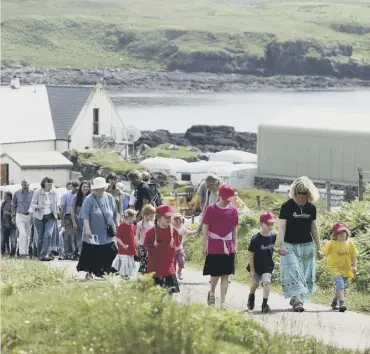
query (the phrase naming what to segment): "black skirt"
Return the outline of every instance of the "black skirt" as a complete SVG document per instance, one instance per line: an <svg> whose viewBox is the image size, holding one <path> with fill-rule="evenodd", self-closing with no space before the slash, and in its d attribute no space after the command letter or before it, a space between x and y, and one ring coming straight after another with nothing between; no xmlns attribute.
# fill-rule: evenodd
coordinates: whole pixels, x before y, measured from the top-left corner
<svg viewBox="0 0 370 354"><path fill-rule="evenodd" d="M161 278L155 277L154 276L154 280L155 284L164 288L167 288L169 293L171 294L180 292L178 281L176 275L169 275Z"/></svg>
<svg viewBox="0 0 370 354"><path fill-rule="evenodd" d="M218 276L235 274L235 254L208 254L206 258L203 271L203 275L209 275L214 277L218 277Z"/></svg>
<svg viewBox="0 0 370 354"><path fill-rule="evenodd" d="M114 242L106 244L100 245L93 245L83 241L81 254L79 260L77 267L77 271L83 271L88 272L100 277L104 275L115 271L112 267L113 260L114 260L117 254L117 249Z"/></svg>

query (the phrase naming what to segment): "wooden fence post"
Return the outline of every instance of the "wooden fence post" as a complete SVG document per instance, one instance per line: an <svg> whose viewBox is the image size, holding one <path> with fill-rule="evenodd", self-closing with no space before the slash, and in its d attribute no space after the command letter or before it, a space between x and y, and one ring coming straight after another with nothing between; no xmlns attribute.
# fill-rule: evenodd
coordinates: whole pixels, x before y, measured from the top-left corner
<svg viewBox="0 0 370 354"><path fill-rule="evenodd" d="M256 196L256 202L257 210L260 211L261 201L260 200L260 196Z"/></svg>
<svg viewBox="0 0 370 354"><path fill-rule="evenodd" d="M330 181L326 181L326 210L329 211L331 210L331 183Z"/></svg>
<svg viewBox="0 0 370 354"><path fill-rule="evenodd" d="M365 190L363 176L363 169L359 167L358 170L358 187L359 201L363 201L364 199L364 192Z"/></svg>

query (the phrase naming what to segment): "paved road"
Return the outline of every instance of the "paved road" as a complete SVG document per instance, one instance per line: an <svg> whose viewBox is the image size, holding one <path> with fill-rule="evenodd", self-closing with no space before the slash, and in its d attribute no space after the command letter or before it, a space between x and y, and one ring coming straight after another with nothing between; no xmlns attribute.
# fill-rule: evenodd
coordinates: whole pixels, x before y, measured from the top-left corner
<svg viewBox="0 0 370 354"><path fill-rule="evenodd" d="M351 349L370 349L370 316L349 311L345 313L334 312L327 306L312 304L305 305L306 311L303 313L295 313L291 311L287 301L281 295L274 293L270 296L269 303L273 313L263 315L259 312L262 294L260 289L256 295L256 310L251 313L255 320L271 331L290 333L300 336L312 336L329 344ZM175 296L176 300L185 303L206 303L207 294L209 289L209 278L202 275L200 271L186 268L184 272L184 280L180 282L181 292ZM246 308L246 303L249 290L249 285L234 282L230 285L227 300L227 306L231 309L238 311L244 311ZM54 261L49 263L54 266L66 266L72 276L76 276L76 262L66 262ZM84 278L84 273L79 276Z"/></svg>

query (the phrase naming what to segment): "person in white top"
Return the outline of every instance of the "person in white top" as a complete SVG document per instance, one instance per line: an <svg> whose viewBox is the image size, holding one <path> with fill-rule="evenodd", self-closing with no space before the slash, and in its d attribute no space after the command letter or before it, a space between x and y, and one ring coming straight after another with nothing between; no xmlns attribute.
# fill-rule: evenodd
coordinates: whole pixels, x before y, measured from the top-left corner
<svg viewBox="0 0 370 354"><path fill-rule="evenodd" d="M138 272L142 274L146 274L147 270L148 256L148 250L143 246L145 238L147 231L154 227L154 222L156 211L155 207L150 204L146 204L143 209L143 219L137 223L135 242L138 249L140 266Z"/></svg>
<svg viewBox="0 0 370 354"><path fill-rule="evenodd" d="M49 257L49 247L58 216L58 197L56 191L53 187L53 179L49 177L45 177L41 182L41 188L40 188L34 192L29 210L31 214L35 219L35 225L38 237L37 242L37 251L40 261L49 261L54 258Z"/></svg>
<svg viewBox="0 0 370 354"><path fill-rule="evenodd" d="M177 275L180 280L184 279L183 278L182 271L185 265L185 254L183 246L183 243L184 237L196 235L198 233L197 230L192 230L194 231L189 230L185 225L185 218L180 214L176 214L173 216L173 220L172 224L177 230L180 236L181 241L180 245L176 248L175 257L175 270L177 267Z"/></svg>

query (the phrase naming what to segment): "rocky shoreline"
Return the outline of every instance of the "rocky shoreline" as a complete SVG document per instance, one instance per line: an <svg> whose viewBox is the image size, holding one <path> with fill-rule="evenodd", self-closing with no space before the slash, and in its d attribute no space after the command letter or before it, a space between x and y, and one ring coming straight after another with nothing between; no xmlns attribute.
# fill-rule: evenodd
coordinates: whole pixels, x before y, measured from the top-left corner
<svg viewBox="0 0 370 354"><path fill-rule="evenodd" d="M102 82L108 89L117 90L123 90L132 92L175 91L241 92L246 91L276 91L285 90L300 91L345 90L370 89L370 81L357 79L342 78L319 76L258 76L239 74L208 73L202 72L191 73L179 71L132 71L119 68L89 69L74 69L70 68L60 69L50 69L34 68L29 62L24 62L20 65L10 64L6 62L1 62L1 85L7 85L13 76L18 76L23 84L79 85L94 85Z"/></svg>

